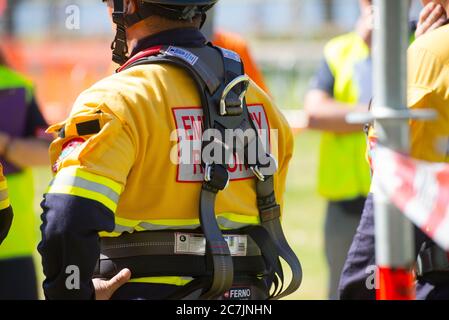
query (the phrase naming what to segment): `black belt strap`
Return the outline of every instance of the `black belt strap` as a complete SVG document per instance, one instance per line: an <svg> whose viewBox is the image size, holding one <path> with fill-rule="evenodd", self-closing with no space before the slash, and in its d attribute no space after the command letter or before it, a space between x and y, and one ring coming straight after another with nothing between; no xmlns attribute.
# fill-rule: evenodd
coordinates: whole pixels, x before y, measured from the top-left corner
<svg viewBox="0 0 449 320"><path fill-rule="evenodd" d="M213 190L206 182L203 186L200 198L200 218L201 224L206 240L207 251L211 254L213 265L213 274L211 286L209 290L201 296L201 299L215 299L220 296L232 286L234 275L234 270L233 263L229 248L227 243L224 239L215 216L215 203L217 191Z"/></svg>
<svg viewBox="0 0 449 320"><path fill-rule="evenodd" d="M268 289L273 286L273 291L269 298L271 299L278 295L282 289L284 278L282 267L279 257L278 251L270 235L265 228L261 227L250 227L252 228L247 228L247 232L251 237L258 245L261 251L263 257L265 261L265 265L269 268L268 273L267 271L268 276L266 280Z"/></svg>
<svg viewBox="0 0 449 320"><path fill-rule="evenodd" d="M194 278L209 277L213 277L213 265L209 265L205 256L182 255L173 256L157 255L155 256L133 256L121 258L101 258L98 262L95 271L95 277L98 278L110 279L124 268L129 268L133 279L137 278L154 277L190 277ZM255 277L267 274L268 270L264 258L260 256L245 257L235 256L233 260L234 273L238 275L250 275Z"/></svg>
<svg viewBox="0 0 449 320"><path fill-rule="evenodd" d="M273 177L269 177L262 181L257 181L256 189L257 189L258 204L262 226L265 228L272 238L278 251L280 257L287 263L291 270L292 274L292 279L288 287L283 291L272 298L274 299L280 299L289 295L296 291L300 287L302 280L302 268L299 260L287 241L283 232L280 220L280 207L276 202L274 190L274 186Z"/></svg>

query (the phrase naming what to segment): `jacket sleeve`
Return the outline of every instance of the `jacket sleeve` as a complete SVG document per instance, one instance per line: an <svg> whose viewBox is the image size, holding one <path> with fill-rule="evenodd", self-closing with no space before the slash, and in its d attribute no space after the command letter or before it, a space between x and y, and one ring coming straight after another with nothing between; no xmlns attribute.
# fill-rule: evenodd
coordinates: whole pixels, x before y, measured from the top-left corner
<svg viewBox="0 0 449 320"><path fill-rule="evenodd" d="M110 210L96 201L76 196L64 194L46 194L41 205L43 210L41 230L42 234L42 240L38 246L38 250L42 257L42 262L45 279L43 284L44 294L47 299L95 299L92 279L94 271L100 252L98 232L104 231L111 232L114 228L114 216Z"/></svg>
<svg viewBox="0 0 449 320"><path fill-rule="evenodd" d="M13 217L13 213L12 209L9 205L8 207L1 210L0 211L0 246L3 241L4 241L8 234L11 226L12 224Z"/></svg>
<svg viewBox="0 0 449 320"><path fill-rule="evenodd" d="M3 175L3 169L0 163L0 245L7 236L11 226L13 217L13 213L12 209L10 205L6 180Z"/></svg>
<svg viewBox="0 0 449 320"><path fill-rule="evenodd" d="M134 161L134 145L126 127L112 114L101 108L86 108L71 116L66 122L51 129L59 132L59 137L51 144L50 153L55 174L41 204L43 210L41 227L42 239L38 247L41 256L45 278L43 285L44 293L47 299L94 299L95 295L92 281L94 270L100 254L99 232L113 232L115 227L114 215L128 175Z"/></svg>

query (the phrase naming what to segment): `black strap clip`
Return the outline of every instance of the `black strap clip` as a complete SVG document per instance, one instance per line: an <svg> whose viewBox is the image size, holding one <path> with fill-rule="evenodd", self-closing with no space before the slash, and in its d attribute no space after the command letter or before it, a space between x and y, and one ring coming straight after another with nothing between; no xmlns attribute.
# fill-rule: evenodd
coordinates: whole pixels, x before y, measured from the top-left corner
<svg viewBox="0 0 449 320"><path fill-rule="evenodd" d="M269 177L274 175L278 168L278 165L276 160L273 155L269 154L265 154L266 160L266 164L262 165L258 164L259 165L250 166L250 168L254 175L262 182L263 182Z"/></svg>
<svg viewBox="0 0 449 320"><path fill-rule="evenodd" d="M228 169L222 165L214 164L205 164L205 175L204 179L206 183L205 185L212 191L216 193L225 189L226 189L229 184L230 179Z"/></svg>

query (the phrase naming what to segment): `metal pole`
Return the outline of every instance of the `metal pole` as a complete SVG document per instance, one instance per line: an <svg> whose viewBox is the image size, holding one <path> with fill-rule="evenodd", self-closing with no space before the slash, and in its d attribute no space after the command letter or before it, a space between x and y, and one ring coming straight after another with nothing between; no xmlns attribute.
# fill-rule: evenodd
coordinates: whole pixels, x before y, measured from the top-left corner
<svg viewBox="0 0 449 320"><path fill-rule="evenodd" d="M406 86L407 74L406 51L409 44L408 16L409 6L409 0L375 0L375 26L373 46L374 94L374 112L384 110L398 111L407 108L407 90ZM412 224L388 200L375 193L375 225L376 247L376 261L378 268L378 288L377 295L378 299L414 299L413 276L411 270L414 260L414 237ZM408 153L409 149L409 135L408 120L388 119L378 119L376 123L376 129L379 139L379 143L397 151ZM382 171L382 159L375 159L375 170Z"/></svg>

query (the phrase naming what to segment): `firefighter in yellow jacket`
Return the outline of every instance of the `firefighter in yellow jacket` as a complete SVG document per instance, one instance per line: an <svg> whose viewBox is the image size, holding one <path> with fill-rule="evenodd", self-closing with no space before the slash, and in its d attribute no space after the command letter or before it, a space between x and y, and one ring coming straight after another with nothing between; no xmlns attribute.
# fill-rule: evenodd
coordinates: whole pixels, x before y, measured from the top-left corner
<svg viewBox="0 0 449 320"><path fill-rule="evenodd" d="M3 169L0 163L0 245L7 236L12 223L13 215L9 200L6 180L3 174Z"/></svg>
<svg viewBox="0 0 449 320"><path fill-rule="evenodd" d="M116 74L101 81L80 95L67 121L48 129L59 134L50 149L55 176L44 198L43 207L42 241L39 246L45 275L44 292L48 299L163 299L170 298L229 299L238 298L255 299L280 298L297 290L301 280L300 264L285 239L279 222L288 164L292 154L293 138L286 121L267 95L244 74L240 58L236 53L210 45L199 30L206 17L206 13L218 0L114 0L107 3L118 32L113 44L113 59L122 66ZM293 278L285 291L280 290L283 279L279 256L287 261L293 272ZM227 140L229 133L235 138Z"/></svg>

